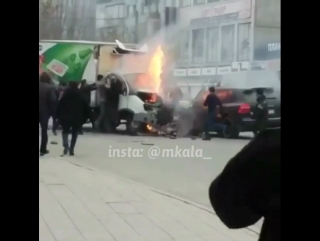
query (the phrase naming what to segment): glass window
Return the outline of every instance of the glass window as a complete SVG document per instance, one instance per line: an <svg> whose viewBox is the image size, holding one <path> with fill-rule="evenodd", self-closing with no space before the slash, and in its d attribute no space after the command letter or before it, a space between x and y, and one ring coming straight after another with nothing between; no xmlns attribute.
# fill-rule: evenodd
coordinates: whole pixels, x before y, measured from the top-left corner
<svg viewBox="0 0 320 241"><path fill-rule="evenodd" d="M222 26L221 29L221 61L219 62L225 63L229 63L233 61L234 57L234 43L235 33L234 35L235 29L235 25L229 25L225 26Z"/></svg>
<svg viewBox="0 0 320 241"><path fill-rule="evenodd" d="M204 52L205 36L205 29L195 29L197 30L192 30L192 62L197 63L203 63L205 58Z"/></svg>
<svg viewBox="0 0 320 241"><path fill-rule="evenodd" d="M191 4L191 0L180 0L180 7L184 7L192 5Z"/></svg>
<svg viewBox="0 0 320 241"><path fill-rule="evenodd" d="M208 0L208 3L217 2L221 0L219 0Z"/></svg>
<svg viewBox="0 0 320 241"><path fill-rule="evenodd" d="M123 9L125 9L124 5L119 5L119 18L124 18L125 16L125 10Z"/></svg>
<svg viewBox="0 0 320 241"><path fill-rule="evenodd" d="M213 63L218 62L218 50L219 44L218 46L219 36L219 28L208 28L207 31L207 47L206 51L207 55L207 62L209 63Z"/></svg>
<svg viewBox="0 0 320 241"><path fill-rule="evenodd" d="M108 19L112 18L112 7L106 7L105 10L105 18Z"/></svg>
<svg viewBox="0 0 320 241"><path fill-rule="evenodd" d="M198 5L206 3L206 0L194 0L194 5Z"/></svg>
<svg viewBox="0 0 320 241"><path fill-rule="evenodd" d="M250 60L250 23L245 23L243 24L239 24L238 27L238 41L237 52L238 56L237 57L238 61L245 61Z"/></svg>
<svg viewBox="0 0 320 241"><path fill-rule="evenodd" d="M179 56L179 63L188 63L189 61L189 51L190 33L189 31L185 31L180 34L181 38L181 43L178 48Z"/></svg>
<svg viewBox="0 0 320 241"><path fill-rule="evenodd" d="M130 7L128 4L126 7L126 16L129 17L130 15Z"/></svg>
<svg viewBox="0 0 320 241"><path fill-rule="evenodd" d="M144 14L144 12L145 4L143 3L141 3L140 8L140 13L143 14Z"/></svg>
<svg viewBox="0 0 320 241"><path fill-rule="evenodd" d="M119 11L118 13L119 9L119 7L120 6L116 5L112 7L113 18L118 18L119 16Z"/></svg>

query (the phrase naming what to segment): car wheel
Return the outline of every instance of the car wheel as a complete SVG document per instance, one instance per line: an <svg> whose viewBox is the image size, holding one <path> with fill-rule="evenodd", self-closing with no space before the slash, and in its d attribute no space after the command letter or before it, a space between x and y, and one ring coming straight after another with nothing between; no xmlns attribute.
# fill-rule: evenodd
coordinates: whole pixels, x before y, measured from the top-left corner
<svg viewBox="0 0 320 241"><path fill-rule="evenodd" d="M227 127L226 128L223 132L222 135L224 138L229 138L227 139L234 138L238 138L240 133L238 129L233 123L230 119L226 119L224 122L224 123Z"/></svg>

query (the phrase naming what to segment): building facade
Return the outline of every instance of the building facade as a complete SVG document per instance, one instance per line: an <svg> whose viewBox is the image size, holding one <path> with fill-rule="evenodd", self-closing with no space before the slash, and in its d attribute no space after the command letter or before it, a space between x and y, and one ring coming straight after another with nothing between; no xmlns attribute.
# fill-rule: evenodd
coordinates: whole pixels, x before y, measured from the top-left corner
<svg viewBox="0 0 320 241"><path fill-rule="evenodd" d="M118 39L121 41L129 43L141 43L145 40L159 33L164 21L164 10L166 5L172 1L169 0L97 0L97 13L96 11L97 19L96 23L97 29L97 39L104 41L114 41L114 39ZM173 0L173 4L177 1Z"/></svg>
<svg viewBox="0 0 320 241"><path fill-rule="evenodd" d="M182 83L191 83L218 82L222 75L236 71L243 71L255 67L272 69L280 71L280 0L231 0L227 1L211 0L181 0L178 18L178 22L180 38L179 54L177 55L176 64L172 74L173 77Z"/></svg>
<svg viewBox="0 0 320 241"><path fill-rule="evenodd" d="M204 82L208 80L219 81L220 76L236 70L243 70L249 68L249 63L253 55L252 43L253 39L252 33L253 29L252 21L254 12L251 8L252 4L251 0L211 1L207 1L193 0L193 6L191 1L183 1L185 5L181 6L179 12L178 23L182 30L183 35L180 53L179 57L176 62L176 66L173 72L173 77L179 77L180 81L193 82Z"/></svg>

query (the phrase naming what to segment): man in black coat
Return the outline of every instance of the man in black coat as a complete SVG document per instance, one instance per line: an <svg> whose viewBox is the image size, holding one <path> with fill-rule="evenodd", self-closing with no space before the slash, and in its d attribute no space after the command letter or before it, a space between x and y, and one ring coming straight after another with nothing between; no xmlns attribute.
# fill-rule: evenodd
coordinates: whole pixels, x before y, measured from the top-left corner
<svg viewBox="0 0 320 241"><path fill-rule="evenodd" d="M59 122L62 127L62 137L64 150L63 153L65 155L69 152L70 155L74 155L74 149L77 139L78 133L82 125L87 118L90 114L90 109L86 102L86 101L81 91L78 87L78 82L72 82L69 84L69 88L66 89L60 101L59 101L57 114ZM68 135L71 130L72 136L70 146L68 142Z"/></svg>
<svg viewBox="0 0 320 241"><path fill-rule="evenodd" d="M48 73L44 72L40 75L39 84L39 121L41 128L41 136L40 155L42 156L50 152L47 150L48 134L47 134L49 118L55 114L56 101L57 101L55 94L55 90L54 87L50 85L51 79Z"/></svg>
<svg viewBox="0 0 320 241"><path fill-rule="evenodd" d="M264 221L260 235L259 241L280 241L281 219L281 190L280 186L281 168L281 147L280 143L281 135L281 129L274 129L272 130L266 130L260 133L234 157L228 163L220 175L214 180L209 189L209 195L211 203L217 215L226 226L232 229L244 228L255 224L259 219L264 218Z"/></svg>
<svg viewBox="0 0 320 241"><path fill-rule="evenodd" d="M90 109L91 95L91 91L96 90L96 85L95 83L91 84L88 84L86 79L83 79L81 82L80 89L86 102ZM91 112L90 115L88 118L89 118L92 125L92 126L93 131L95 127L94 122L93 114ZM79 134L83 134L82 131L82 127L79 131ZM85 124L87 120L84 120L86 121L82 124Z"/></svg>
<svg viewBox="0 0 320 241"><path fill-rule="evenodd" d="M111 76L109 80L110 82L110 88L106 88L106 102L108 111L107 112L107 124L106 124L108 132L114 132L118 121L119 121L118 116L118 110L120 98L120 94L122 93L122 88L121 81L117 80L115 76Z"/></svg>

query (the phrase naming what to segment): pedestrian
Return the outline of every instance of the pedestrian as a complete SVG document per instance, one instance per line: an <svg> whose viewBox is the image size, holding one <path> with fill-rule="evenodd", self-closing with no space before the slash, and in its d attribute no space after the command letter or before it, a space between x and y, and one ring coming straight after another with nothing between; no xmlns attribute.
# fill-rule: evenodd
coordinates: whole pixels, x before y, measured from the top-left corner
<svg viewBox="0 0 320 241"><path fill-rule="evenodd" d="M257 92L257 96L256 105L254 111L255 123L255 127L254 134L257 135L257 134L265 129L266 129L268 121L268 104L266 100L266 96L264 94L262 89L257 89L256 94Z"/></svg>
<svg viewBox="0 0 320 241"><path fill-rule="evenodd" d="M122 87L121 82L117 80L115 76L111 76L109 79L110 83L110 88L107 88L106 97L107 112L106 113L106 121L107 131L110 132L114 132L116 128L117 124L119 120L118 115L118 110L120 98L120 95L122 91Z"/></svg>
<svg viewBox="0 0 320 241"><path fill-rule="evenodd" d="M203 105L208 108L208 112L207 117L204 123L204 133L203 140L210 140L210 133L209 135L210 130L221 131L225 131L226 126L222 124L217 123L217 117L221 117L222 105L220 99L216 96L215 91L215 87L210 87L209 89L209 93L205 100Z"/></svg>
<svg viewBox="0 0 320 241"><path fill-rule="evenodd" d="M87 118L90 113L90 110L80 89L78 88L79 84L76 82L69 82L69 88L66 89L60 101L59 100L57 115L60 123L62 127L62 140L64 149L63 151L63 155L68 155L66 154L74 155L74 150L78 135L78 133L83 123ZM71 141L69 146L68 136L71 131Z"/></svg>
<svg viewBox="0 0 320 241"><path fill-rule="evenodd" d="M280 241L281 221L281 132L281 128L277 129L272 129L261 132L247 145L229 161L222 172L212 183L209 189L209 197L214 210L217 215L228 228L233 229L245 228L254 224L263 217L264 220L260 234L259 241Z"/></svg>
<svg viewBox="0 0 320 241"><path fill-rule="evenodd" d="M96 87L97 85L97 98L98 100L100 113L98 118L96 122L96 128L98 128L102 131L105 131L106 129L105 125L106 119L107 106L106 105L106 89L107 79L102 76L103 75L98 75L97 78Z"/></svg>
<svg viewBox="0 0 320 241"><path fill-rule="evenodd" d="M48 148L47 150L48 136L47 132L48 130L48 125L49 119L51 116L55 116L55 110L57 99L56 99L54 87L52 87L50 83L51 79L48 73L46 72L42 72L39 79L39 121L41 128L41 136L40 155L42 156L49 153Z"/></svg>
<svg viewBox="0 0 320 241"><path fill-rule="evenodd" d="M82 93L84 98L85 98L86 103L91 110L90 104L91 102L91 91L92 91L96 89L96 84L87 84L87 80L85 79L84 78L81 82L80 89ZM92 129L94 130L94 120L92 112L91 111L89 118L90 121L92 125ZM83 134L82 130L82 126L81 129L80 128L79 133L80 135ZM83 123L84 124L85 124L87 120Z"/></svg>

